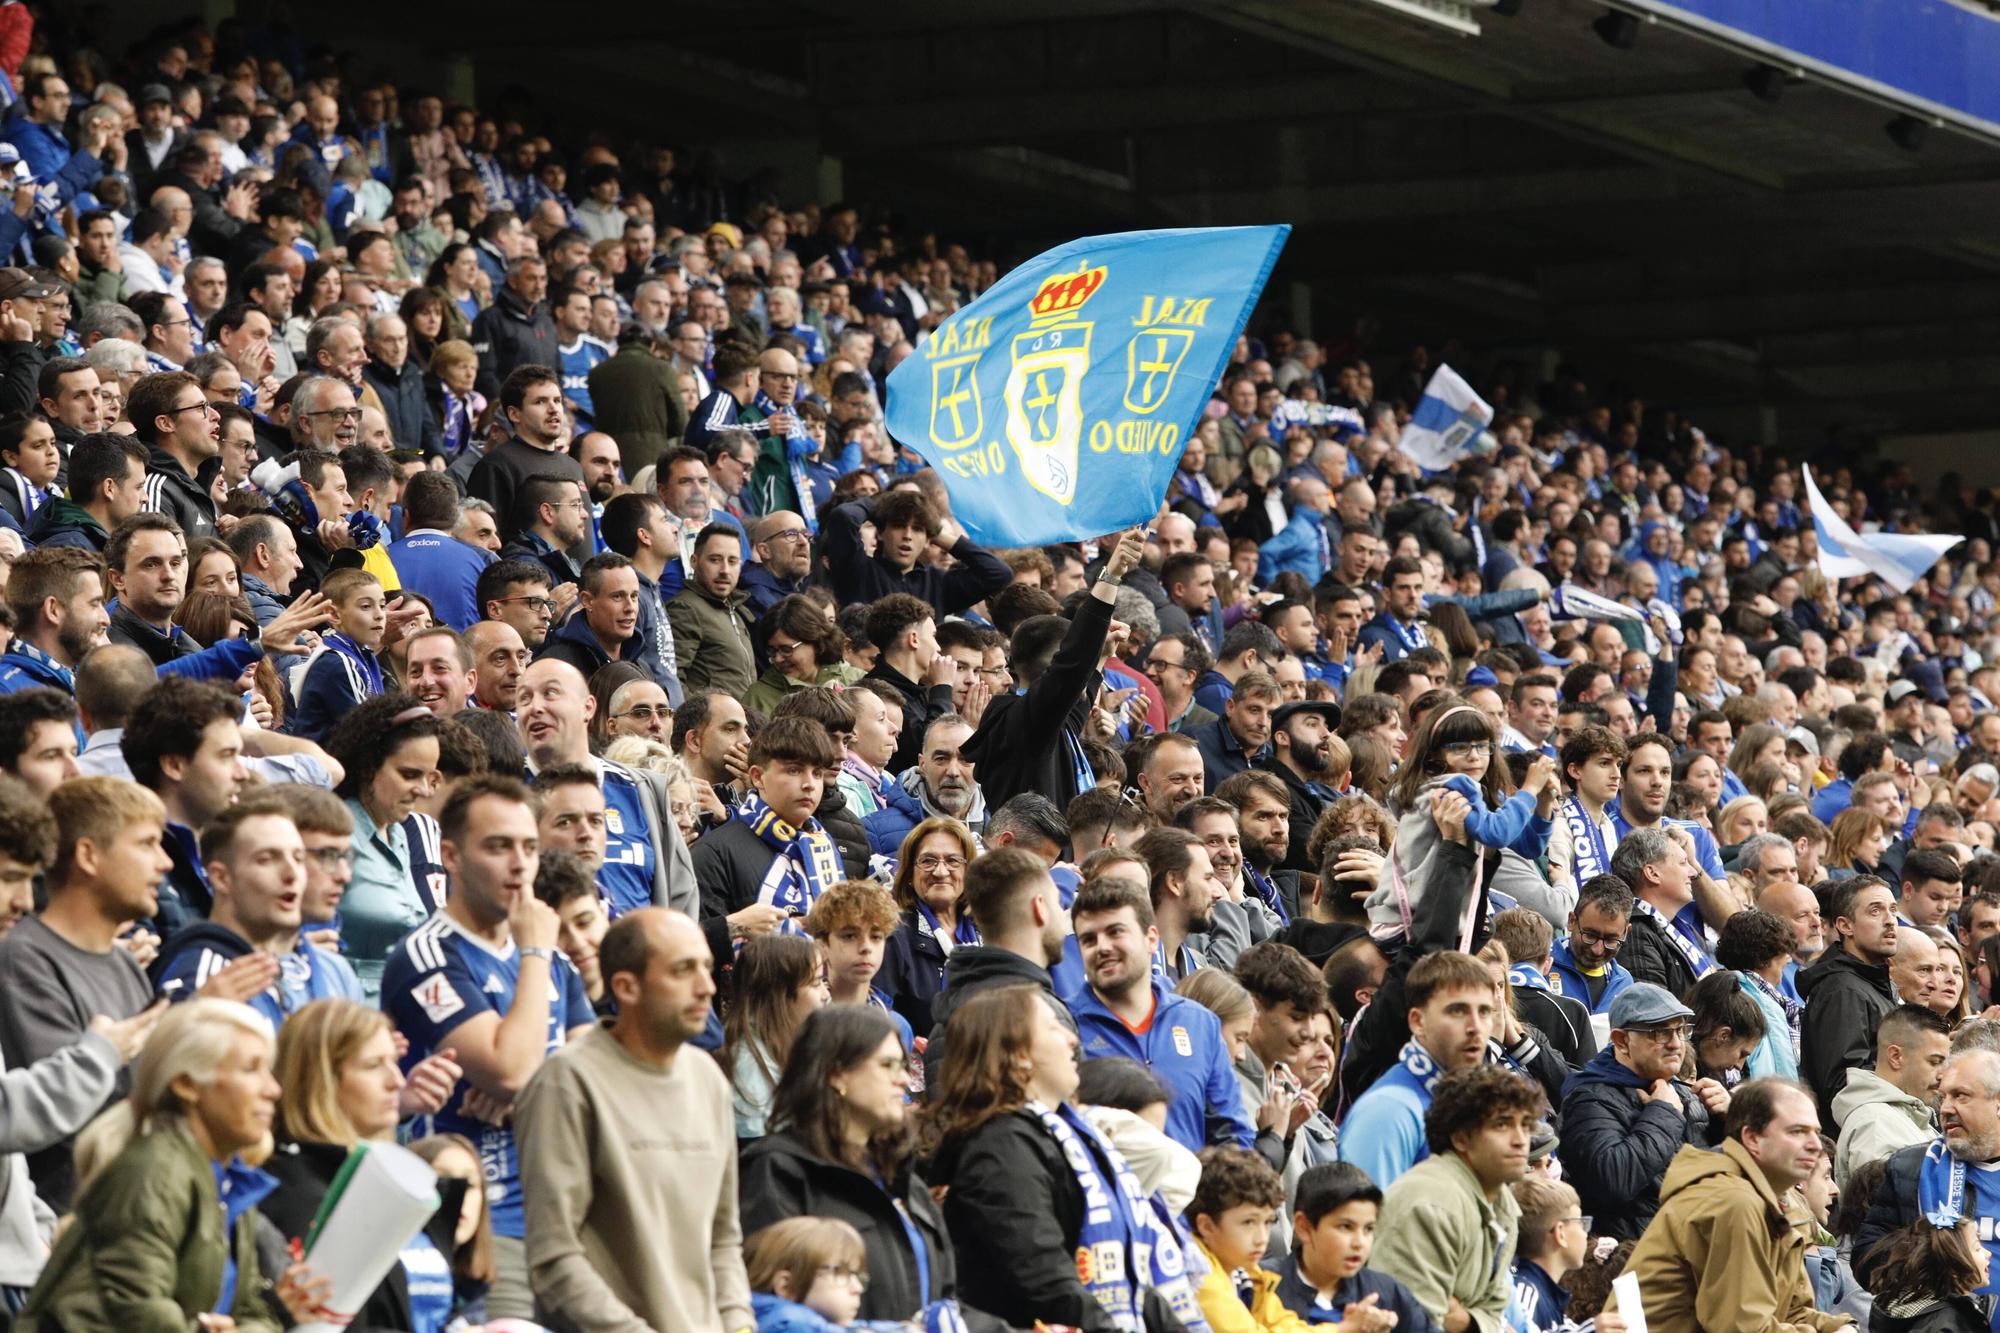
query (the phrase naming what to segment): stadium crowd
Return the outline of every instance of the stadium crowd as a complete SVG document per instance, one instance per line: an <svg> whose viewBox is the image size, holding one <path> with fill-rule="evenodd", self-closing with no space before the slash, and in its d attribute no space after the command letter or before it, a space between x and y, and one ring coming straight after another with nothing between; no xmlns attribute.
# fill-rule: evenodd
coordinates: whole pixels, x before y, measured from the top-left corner
<svg viewBox="0 0 2000 1333"><path fill-rule="evenodd" d="M1491 367L1492 447L1431 475L1396 447L1431 367L1424 347L1390 362L1253 319L1149 528L1046 549L983 550L955 524L943 482L882 429L885 378L930 330L996 280L997 258L877 224L854 204L741 198L656 144L571 143L234 27L173 26L118 61L14 2L0 5L0 253L0 1057L0 1306L20 1329L265 1331L307 1322L436 1333L512 1318L579 1332L917 1327L1623 1333L1612 1280L1629 1273L1653 1330L1988 1328L2000 1226L2000 532L1991 498L1952 482L1925 498L1900 468L1821 467L1819 481L1848 522L1966 537L1909 589L1822 575L1798 458L1726 443L1639 399ZM397 1141L436 1168L441 1204L359 1310L340 1309L306 1249L355 1149Z"/></svg>

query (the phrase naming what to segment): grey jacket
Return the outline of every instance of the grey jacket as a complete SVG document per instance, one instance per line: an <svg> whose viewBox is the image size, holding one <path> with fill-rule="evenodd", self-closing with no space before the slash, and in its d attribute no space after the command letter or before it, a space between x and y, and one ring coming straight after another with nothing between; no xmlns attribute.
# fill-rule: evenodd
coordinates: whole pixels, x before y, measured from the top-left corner
<svg viewBox="0 0 2000 1333"><path fill-rule="evenodd" d="M101 1111L113 1093L122 1061L108 1037L88 1032L80 1041L25 1068L0 1072L0 1171L0 1267L0 1286L31 1287L39 1276L53 1235L55 1215L34 1192L23 1153L47 1148L75 1135Z"/></svg>

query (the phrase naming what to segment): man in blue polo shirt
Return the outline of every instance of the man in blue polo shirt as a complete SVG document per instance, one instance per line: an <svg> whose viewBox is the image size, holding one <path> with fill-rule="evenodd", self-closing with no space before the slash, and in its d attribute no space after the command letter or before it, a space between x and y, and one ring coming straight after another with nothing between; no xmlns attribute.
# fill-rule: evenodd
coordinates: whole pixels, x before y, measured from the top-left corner
<svg viewBox="0 0 2000 1333"><path fill-rule="evenodd" d="M1255 1137L1217 1017L1209 1010L1176 994L1153 976L1152 961L1158 938L1149 901L1137 887L1122 880L1100 879L1080 889L1070 908L1074 930L1088 984L1065 997L1081 1038L1084 1059L1123 1055L1150 1066L1172 1092L1165 1132L1193 1152L1213 1144L1250 1148Z"/></svg>
<svg viewBox="0 0 2000 1333"><path fill-rule="evenodd" d="M492 552L452 537L462 514L457 486L443 472L425 471L410 477L401 494L405 535L388 548L402 588L422 595L431 603L439 622L463 633L483 617L476 593L480 573L496 559Z"/></svg>

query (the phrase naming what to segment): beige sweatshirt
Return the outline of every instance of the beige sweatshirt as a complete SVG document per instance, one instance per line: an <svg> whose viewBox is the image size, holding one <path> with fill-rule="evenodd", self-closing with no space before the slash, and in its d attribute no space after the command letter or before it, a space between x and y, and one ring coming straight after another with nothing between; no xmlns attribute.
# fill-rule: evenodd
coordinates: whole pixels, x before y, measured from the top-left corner
<svg viewBox="0 0 2000 1333"><path fill-rule="evenodd" d="M514 1105L514 1123L526 1208L526 1243L531 1285L540 1304L561 1312L581 1333L734 1332L755 1326L741 1248L737 1192L737 1156L729 1085L707 1052L683 1046L666 1073L632 1058L603 1024L548 1059Z"/></svg>

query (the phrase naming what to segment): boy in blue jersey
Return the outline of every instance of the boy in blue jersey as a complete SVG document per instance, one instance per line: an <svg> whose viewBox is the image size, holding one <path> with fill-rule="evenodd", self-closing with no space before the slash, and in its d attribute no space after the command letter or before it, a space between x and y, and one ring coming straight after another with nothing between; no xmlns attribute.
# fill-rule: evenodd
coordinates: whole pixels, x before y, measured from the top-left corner
<svg viewBox="0 0 2000 1333"><path fill-rule="evenodd" d="M152 975L160 994L177 1002L203 993L249 1003L276 1027L305 1004L325 997L362 1001L362 986L350 966L337 955L310 943L301 933L307 878L304 843L284 804L268 798L253 798L229 806L202 827L200 849L214 897L209 919L191 924L166 941L153 965Z"/></svg>
<svg viewBox="0 0 2000 1333"><path fill-rule="evenodd" d="M325 650L310 663L298 690L298 706L286 723L286 731L310 740L323 741L339 719L366 699L382 693L385 687L380 654L387 631L388 613L384 589L374 574L358 569L341 569L328 576L321 590L336 611L332 630L324 638Z"/></svg>
<svg viewBox="0 0 2000 1333"><path fill-rule="evenodd" d="M1339 1159L1360 1167L1384 1189L1429 1154L1424 1124L1436 1083L1447 1073L1483 1064L1498 1021L1498 999L1488 965L1469 955L1447 950L1425 956L1409 971L1405 985L1410 1036L1394 1065L1353 1102L1343 1123L1338 1147Z"/></svg>
<svg viewBox="0 0 2000 1333"><path fill-rule="evenodd" d="M491 1207L497 1277L487 1297L488 1317L532 1319L535 1305L527 1277L520 1173L512 1131L502 1121L515 1098L549 1055L595 1021L591 1005L575 969L555 952L560 926L555 912L532 893L539 862L539 841L528 789L514 778L485 773L464 779L441 811L442 853L452 885L445 909L399 943L384 971L383 1006L410 1044L402 1062L405 1072L445 1045L453 1049L464 1074L444 1108L418 1127L418 1133L462 1133L479 1149Z"/></svg>
<svg viewBox="0 0 2000 1333"><path fill-rule="evenodd" d="M1512 1267L1514 1303L1522 1318L1524 1333L1557 1333L1565 1327L1570 1294L1562 1285L1569 1274L1582 1267L1590 1245L1591 1217L1582 1215L1578 1192L1569 1184L1534 1172L1511 1187L1521 1210L1517 1248Z"/></svg>
<svg viewBox="0 0 2000 1333"><path fill-rule="evenodd" d="M1100 879L1084 884L1069 909L1087 977L1087 986L1062 998L1075 1018L1084 1057L1125 1056L1150 1066L1173 1093L1164 1132L1193 1152L1215 1143L1250 1148L1255 1138L1217 1016L1200 1005L1175 994L1153 973L1152 960L1159 941L1151 904L1144 893L1124 879Z"/></svg>

